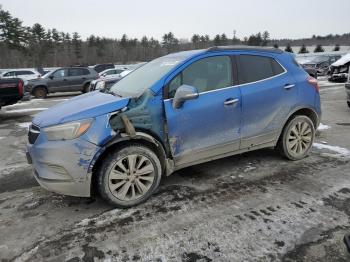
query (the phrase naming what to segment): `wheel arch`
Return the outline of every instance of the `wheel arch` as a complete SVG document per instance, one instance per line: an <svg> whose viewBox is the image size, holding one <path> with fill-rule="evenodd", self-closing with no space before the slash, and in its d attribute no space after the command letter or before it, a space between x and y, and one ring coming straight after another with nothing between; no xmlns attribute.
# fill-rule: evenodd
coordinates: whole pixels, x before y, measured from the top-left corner
<svg viewBox="0 0 350 262"><path fill-rule="evenodd" d="M46 91L48 95L49 91L49 90L47 86L42 84L36 86L34 86L31 91L32 96L33 95L35 90L38 88L44 88Z"/></svg>
<svg viewBox="0 0 350 262"><path fill-rule="evenodd" d="M297 115L302 115L306 116L310 118L314 125L315 130L316 130L320 122L320 118L318 114L312 108L308 107L302 107L298 108L291 113L290 114L287 119L283 125L281 130L280 131L279 136L277 142L278 142L283 134L283 131L289 122Z"/></svg>
<svg viewBox="0 0 350 262"><path fill-rule="evenodd" d="M125 133L121 133L117 136L111 140L106 143L92 161L89 168L89 172L91 172L91 194L95 194L97 191L97 181L98 177L97 174L100 167L103 161L110 153L128 145L133 144L140 144L152 150L156 154L160 161L162 169L162 174L169 175L173 172L174 164L172 160L168 158L165 150L162 143L157 139L153 136L145 132L137 131L133 137Z"/></svg>

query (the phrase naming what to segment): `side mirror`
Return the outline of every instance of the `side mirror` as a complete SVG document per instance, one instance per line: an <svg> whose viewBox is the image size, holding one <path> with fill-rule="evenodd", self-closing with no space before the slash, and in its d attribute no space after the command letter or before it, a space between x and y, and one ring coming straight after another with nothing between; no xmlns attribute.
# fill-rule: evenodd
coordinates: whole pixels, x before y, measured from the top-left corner
<svg viewBox="0 0 350 262"><path fill-rule="evenodd" d="M54 77L55 76L51 75L48 77L52 80Z"/></svg>
<svg viewBox="0 0 350 262"><path fill-rule="evenodd" d="M197 99L199 95L198 92L198 91L195 87L187 85L181 85L177 90L174 97L173 102L173 107L177 109L181 107L182 107L185 101L190 100Z"/></svg>

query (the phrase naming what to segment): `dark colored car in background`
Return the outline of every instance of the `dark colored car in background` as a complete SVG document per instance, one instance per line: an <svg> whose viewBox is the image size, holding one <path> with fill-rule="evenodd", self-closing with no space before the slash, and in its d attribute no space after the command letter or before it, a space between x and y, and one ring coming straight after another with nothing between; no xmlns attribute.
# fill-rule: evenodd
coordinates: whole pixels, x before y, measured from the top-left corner
<svg viewBox="0 0 350 262"><path fill-rule="evenodd" d="M348 76L347 83L345 84L345 88L347 95L347 104L350 109L350 69L349 67Z"/></svg>
<svg viewBox="0 0 350 262"><path fill-rule="evenodd" d="M306 69L314 69L317 71L317 75L327 75L330 65L336 61L341 58L341 55L326 55L324 56L318 56L312 57L309 61L302 64L302 66Z"/></svg>
<svg viewBox="0 0 350 262"><path fill-rule="evenodd" d="M94 69L81 67L68 67L66 68L60 68L48 73L41 78L29 81L25 88L26 91L33 95L37 98L45 98L49 93L62 92L68 92L81 91L85 93L89 91L90 82L98 77L97 73Z"/></svg>
<svg viewBox="0 0 350 262"><path fill-rule="evenodd" d="M109 63L107 64L98 64L94 66L93 67L94 70L98 73L99 73L107 69L111 69L115 68L114 64Z"/></svg>
<svg viewBox="0 0 350 262"><path fill-rule="evenodd" d="M312 68L307 68L303 67L306 72L312 77L316 79L317 79L318 75L318 73L316 69Z"/></svg>
<svg viewBox="0 0 350 262"><path fill-rule="evenodd" d="M24 83L22 79L18 78L12 78L8 79L0 79L0 107L9 105L17 103L20 100L24 97Z"/></svg>

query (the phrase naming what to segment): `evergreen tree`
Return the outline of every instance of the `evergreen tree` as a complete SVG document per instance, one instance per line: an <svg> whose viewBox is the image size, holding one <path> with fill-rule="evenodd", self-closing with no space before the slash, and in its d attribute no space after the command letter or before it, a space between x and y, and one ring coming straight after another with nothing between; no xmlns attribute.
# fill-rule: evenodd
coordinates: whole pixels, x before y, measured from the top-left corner
<svg viewBox="0 0 350 262"><path fill-rule="evenodd" d="M299 54L309 53L309 52L304 44L300 47Z"/></svg>
<svg viewBox="0 0 350 262"><path fill-rule="evenodd" d="M0 42L4 42L7 46L11 48L20 49L24 47L27 44L28 36L26 29L22 26L22 22L18 19L17 18L13 18L8 11L4 11L0 5Z"/></svg>
<svg viewBox="0 0 350 262"><path fill-rule="evenodd" d="M227 39L226 34L223 33L221 36L221 45L225 46L228 45L228 37Z"/></svg>
<svg viewBox="0 0 350 262"><path fill-rule="evenodd" d="M268 31L264 31L262 37L262 41L261 45L263 46L267 46L268 43L270 38L270 35Z"/></svg>
<svg viewBox="0 0 350 262"><path fill-rule="evenodd" d="M323 49L322 45L318 44L314 50L314 53L323 52L325 52L324 47Z"/></svg>
<svg viewBox="0 0 350 262"><path fill-rule="evenodd" d="M276 43L274 43L273 47L275 48L279 48L279 45Z"/></svg>
<svg viewBox="0 0 350 262"><path fill-rule="evenodd" d="M293 53L293 50L290 43L288 43L285 49L286 52Z"/></svg>
<svg viewBox="0 0 350 262"><path fill-rule="evenodd" d="M220 46L221 44L221 38L219 34L217 34L214 38L214 40L213 41L215 46Z"/></svg>
<svg viewBox="0 0 350 262"><path fill-rule="evenodd" d="M198 46L198 44L200 40L200 36L198 34L194 34L191 39L192 45L193 43L194 48L197 48Z"/></svg>
<svg viewBox="0 0 350 262"><path fill-rule="evenodd" d="M72 38L72 43L74 52L76 59L80 60L82 57L81 53L82 43L80 36L77 32L74 32Z"/></svg>
<svg viewBox="0 0 350 262"><path fill-rule="evenodd" d="M178 47L179 43L179 40L175 38L174 34L171 32L168 33L163 35L163 39L162 46L169 52L167 53L175 51Z"/></svg>

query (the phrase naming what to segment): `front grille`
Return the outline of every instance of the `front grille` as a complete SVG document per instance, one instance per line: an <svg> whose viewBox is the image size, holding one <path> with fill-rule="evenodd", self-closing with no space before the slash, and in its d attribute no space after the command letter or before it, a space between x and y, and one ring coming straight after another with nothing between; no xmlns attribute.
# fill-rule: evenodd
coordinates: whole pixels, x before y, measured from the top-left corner
<svg viewBox="0 0 350 262"><path fill-rule="evenodd" d="M28 141L30 144L34 144L35 143L37 139L40 134L40 128L36 126L33 124L32 124L29 129L28 136Z"/></svg>

